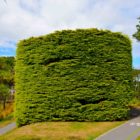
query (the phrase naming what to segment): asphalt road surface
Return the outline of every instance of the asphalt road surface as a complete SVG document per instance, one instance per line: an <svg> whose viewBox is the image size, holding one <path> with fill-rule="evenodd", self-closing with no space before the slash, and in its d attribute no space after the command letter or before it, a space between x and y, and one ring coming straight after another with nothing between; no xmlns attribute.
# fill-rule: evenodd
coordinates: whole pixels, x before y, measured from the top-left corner
<svg viewBox="0 0 140 140"><path fill-rule="evenodd" d="M140 116L138 117L137 117L133 119L118 127L113 129L106 133L102 135L95 139L98 140L136 140L137 137L140 136Z"/></svg>

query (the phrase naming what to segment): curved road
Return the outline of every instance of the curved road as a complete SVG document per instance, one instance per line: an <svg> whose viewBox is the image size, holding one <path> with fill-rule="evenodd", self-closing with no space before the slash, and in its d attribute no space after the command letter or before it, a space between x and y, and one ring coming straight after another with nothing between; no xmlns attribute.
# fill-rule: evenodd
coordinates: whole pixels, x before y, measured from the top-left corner
<svg viewBox="0 0 140 140"><path fill-rule="evenodd" d="M95 139L98 140L136 140L137 137L140 136L140 116L135 118L131 120L130 120L124 124L118 127L113 129L106 133L102 135Z"/></svg>

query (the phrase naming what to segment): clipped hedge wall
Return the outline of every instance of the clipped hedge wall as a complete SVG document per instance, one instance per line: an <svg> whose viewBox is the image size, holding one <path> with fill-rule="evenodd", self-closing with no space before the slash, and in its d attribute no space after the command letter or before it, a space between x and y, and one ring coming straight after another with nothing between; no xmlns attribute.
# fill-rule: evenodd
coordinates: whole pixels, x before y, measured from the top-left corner
<svg viewBox="0 0 140 140"><path fill-rule="evenodd" d="M129 38L119 33L113 33L109 31L94 29L79 29L75 30L65 30L46 35L47 36L33 37L19 42L17 50L16 63L16 106L15 113L17 125L20 126L36 122L47 121L106 121L123 120L128 117L128 103L132 94L132 84L131 77L132 69L131 44Z"/></svg>

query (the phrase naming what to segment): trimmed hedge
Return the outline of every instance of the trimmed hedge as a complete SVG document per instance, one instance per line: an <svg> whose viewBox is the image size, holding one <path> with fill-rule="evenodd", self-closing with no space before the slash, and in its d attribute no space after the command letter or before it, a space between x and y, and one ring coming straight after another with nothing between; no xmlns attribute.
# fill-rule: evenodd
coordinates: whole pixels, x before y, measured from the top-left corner
<svg viewBox="0 0 140 140"><path fill-rule="evenodd" d="M19 42L17 50L16 63L16 106L15 113L17 125L20 126L36 122L47 121L106 121L123 120L128 117L128 103L132 96L132 66L131 47L131 43L128 37L119 33L113 33L110 31L94 29L78 29L76 30L65 30L46 35L47 36L33 37Z"/></svg>

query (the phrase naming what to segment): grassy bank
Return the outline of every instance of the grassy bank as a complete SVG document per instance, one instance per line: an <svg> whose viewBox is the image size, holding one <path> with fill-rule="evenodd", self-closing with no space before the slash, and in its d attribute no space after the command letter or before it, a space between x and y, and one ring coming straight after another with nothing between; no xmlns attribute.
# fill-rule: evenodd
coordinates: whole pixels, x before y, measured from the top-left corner
<svg viewBox="0 0 140 140"><path fill-rule="evenodd" d="M18 128L0 137L0 140L9 140L7 139L14 140L92 140L98 136L111 129L125 122L47 122L45 123L38 123L21 127L22 128Z"/></svg>

